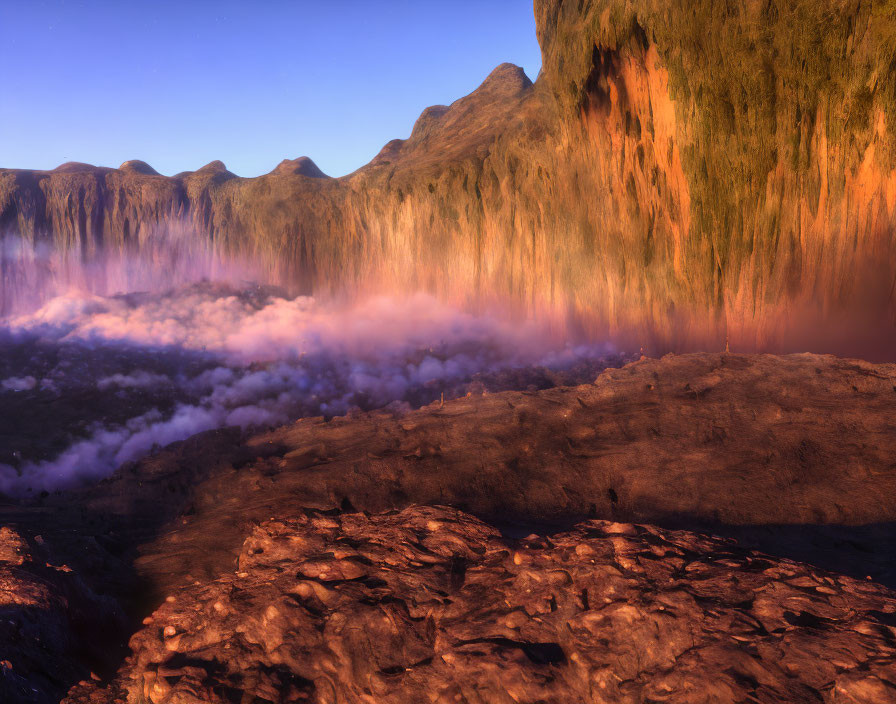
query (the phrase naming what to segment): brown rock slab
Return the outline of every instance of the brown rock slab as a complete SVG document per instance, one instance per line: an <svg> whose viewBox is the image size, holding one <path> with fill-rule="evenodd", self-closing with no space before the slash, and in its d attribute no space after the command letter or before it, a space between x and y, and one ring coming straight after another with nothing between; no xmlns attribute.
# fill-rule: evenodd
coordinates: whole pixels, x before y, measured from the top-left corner
<svg viewBox="0 0 896 704"><path fill-rule="evenodd" d="M212 471L205 471L204 456L221 458L222 444L191 451L189 462L174 453L152 459L96 488L83 500L96 511L129 512L133 502L145 501L149 511L168 505L173 515L189 509L189 517L142 547L137 569L167 589L184 574L212 576L235 559L249 524L283 514L296 506L379 511L416 504L449 504L496 523L561 524L590 517L749 533L767 550L782 549L786 555L896 584L893 568L896 479L896 372L893 367L818 355L766 356L694 354L642 360L601 374L593 384L531 392L507 392L467 397L405 413L382 411L331 420L308 419L250 438ZM806 530L839 530L817 542ZM849 547L865 543L864 530L875 547Z"/></svg>
<svg viewBox="0 0 896 704"><path fill-rule="evenodd" d="M697 354L643 360L602 373L593 384L525 392L478 394L409 412L391 409L331 419L313 418L248 438L235 429L207 432L125 467L91 489L0 508L0 558L9 581L9 619L30 624L26 639L0 625L0 650L19 649L10 666L47 701L70 686L70 702L245 701L402 701L452 701L602 701L888 701L892 689L894 512L896 387L893 366L814 355L772 356ZM127 662L95 668L83 657L84 629L99 643L97 622L118 602L138 625ZM97 602L108 599L84 621L72 621L72 604ZM51 558L35 558L38 532ZM54 649L42 646L43 633L53 633ZM28 598L46 606L30 611Z"/></svg>
<svg viewBox="0 0 896 704"><path fill-rule="evenodd" d="M135 702L396 702L457 701L486 704L498 702L868 702L896 701L896 595L885 588L739 548L731 542L689 532L593 520L562 533L509 540L487 524L457 510L438 507L414 507L377 515L304 513L264 522L244 541L235 572L173 592L130 642L132 652L111 685ZM81 689L66 702L93 701Z"/></svg>

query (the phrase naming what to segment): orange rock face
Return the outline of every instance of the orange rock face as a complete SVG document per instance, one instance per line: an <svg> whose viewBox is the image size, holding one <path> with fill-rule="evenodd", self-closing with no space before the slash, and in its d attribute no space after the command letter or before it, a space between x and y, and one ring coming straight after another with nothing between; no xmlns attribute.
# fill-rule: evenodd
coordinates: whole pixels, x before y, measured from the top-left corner
<svg viewBox="0 0 896 704"><path fill-rule="evenodd" d="M0 229L91 257L101 248L140 247L162 224L186 224L223 251L260 259L270 281L315 294L424 291L473 307L498 302L592 336L614 335L632 346L658 351L700 348L828 351L887 359L896 348L894 302L896 174L892 73L885 61L896 32L880 2L843 3L838 0L752 3L723 14L712 2L642 0L571 3L540 0L534 6L545 66L534 86L518 67L500 65L471 96L424 111L407 140L394 140L369 164L343 179L324 179L312 162L285 162L266 176L244 180L215 164L168 179L133 161L116 170L71 163L52 172L0 171Z"/></svg>

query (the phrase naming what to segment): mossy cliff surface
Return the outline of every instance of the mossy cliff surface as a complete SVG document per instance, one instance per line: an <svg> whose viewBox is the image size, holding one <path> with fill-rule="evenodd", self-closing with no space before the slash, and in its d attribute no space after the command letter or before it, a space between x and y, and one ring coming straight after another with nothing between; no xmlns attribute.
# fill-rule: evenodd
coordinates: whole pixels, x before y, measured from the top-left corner
<svg viewBox="0 0 896 704"><path fill-rule="evenodd" d="M346 178L326 179L309 160L288 161L258 179L237 178L218 163L167 179L138 161L114 170L74 164L50 172L0 171L0 229L31 239L46 239L88 257L101 248L136 246L159 224L184 220L222 249L261 259L275 279L315 293L428 290L470 306L502 301L526 312L552 316L569 328L592 335L614 334L652 350L701 347L808 348L877 356L896 351L896 237L896 4L890 0L772 0L723 3L704 0L536 0L535 12L543 56L543 71L534 86L516 66L502 65L469 97L424 111L408 139L391 141L371 163Z"/></svg>
<svg viewBox="0 0 896 704"><path fill-rule="evenodd" d="M622 212L630 195L629 210L609 244L635 271L623 270L622 289L643 286L656 305L673 304L681 311L713 310L732 339L762 343L803 338L811 345L845 342L855 351L874 342L892 345L896 259L893 232L896 192L893 121L896 117L896 6L893 2L773 0L721 3L708 0L623 0L586 3L535 3L546 74L562 122L577 139L591 142L593 155L613 160L614 172L605 176Z"/></svg>

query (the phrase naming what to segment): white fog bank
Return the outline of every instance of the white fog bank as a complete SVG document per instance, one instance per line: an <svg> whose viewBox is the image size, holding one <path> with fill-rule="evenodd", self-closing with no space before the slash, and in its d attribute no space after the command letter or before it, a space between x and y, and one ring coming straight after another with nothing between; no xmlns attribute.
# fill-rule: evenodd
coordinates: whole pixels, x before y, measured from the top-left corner
<svg viewBox="0 0 896 704"><path fill-rule="evenodd" d="M401 299L375 297L350 305L325 305L307 297L289 298L277 289L202 282L163 292L105 296L83 291L52 297L32 313L8 315L1 331L15 339L25 336L43 348L86 356L86 364L59 363L5 379L0 394L24 393L65 395L69 389L95 389L108 405L126 401L139 411L123 422L108 423L102 409L84 409L96 415L89 429L53 458L0 465L0 492L21 495L71 486L105 477L122 463L142 457L154 449L202 431L225 426L267 427L311 415L340 416L355 407L374 408L396 402L414 405L462 393L474 377L527 368L561 370L582 367L586 376L614 351L609 345L568 345L538 325L460 311L423 294ZM113 355L114 369L94 369L89 357L100 352ZM148 369L145 360L166 359Z"/></svg>

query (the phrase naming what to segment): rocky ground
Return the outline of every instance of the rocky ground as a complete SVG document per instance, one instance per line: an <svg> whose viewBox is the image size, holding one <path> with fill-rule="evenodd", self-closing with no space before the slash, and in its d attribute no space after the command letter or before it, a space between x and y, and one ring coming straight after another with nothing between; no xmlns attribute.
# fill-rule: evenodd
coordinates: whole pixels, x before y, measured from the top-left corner
<svg viewBox="0 0 896 704"><path fill-rule="evenodd" d="M88 490L0 507L0 610L0 700L30 702L352 702L803 701L896 702L896 502L896 367L811 355L781 357L704 354L647 359L601 374L593 385L470 396L412 412L381 411L330 420L308 419L249 439L230 429L202 434L132 465Z"/></svg>
<svg viewBox="0 0 896 704"><path fill-rule="evenodd" d="M454 509L416 507L382 514L300 515L263 522L245 541L235 570L208 582L174 591L131 640L132 653L110 687L115 696L155 702L336 701L496 703L500 702L699 701L883 701L896 697L896 597L879 585L827 573L737 548L728 542L691 533L594 520L558 534L507 540L493 527ZM80 687L68 697L70 702L108 701L110 689Z"/></svg>

